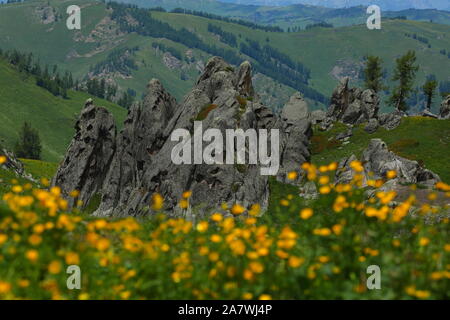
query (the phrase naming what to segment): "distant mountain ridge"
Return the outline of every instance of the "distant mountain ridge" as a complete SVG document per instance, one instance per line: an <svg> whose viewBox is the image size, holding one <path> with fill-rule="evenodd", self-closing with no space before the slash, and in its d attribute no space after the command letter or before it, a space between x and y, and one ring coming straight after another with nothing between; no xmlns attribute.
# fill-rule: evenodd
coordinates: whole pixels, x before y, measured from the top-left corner
<svg viewBox="0 0 450 320"><path fill-rule="evenodd" d="M365 6L376 5L380 6L384 10L403 10L412 8L417 9L429 9L450 10L450 2L447 0L220 0L224 2L248 5L280 6L285 6L295 4L305 4L333 8L346 8L354 6L365 5Z"/></svg>
<svg viewBox="0 0 450 320"><path fill-rule="evenodd" d="M334 7L325 7L306 4L292 4L284 6L269 6L274 3L270 1L261 1L261 5L247 5L252 1L241 1L242 4L229 2L237 0L163 0L120 0L119 2L136 5L145 8L153 8L160 7L166 10L171 11L177 8L199 11L231 18L249 21L261 25L267 25L279 27L287 31L305 29L308 25L312 25L323 22L338 27L362 24L366 22L368 16L367 11L367 5L357 5L357 1L354 2L355 6L348 6L344 8ZM388 18L401 17L410 20L432 22L442 24L450 25L450 11L434 9L415 9L417 8L388 10L382 5L382 18ZM354 1L348 1L349 5Z"/></svg>

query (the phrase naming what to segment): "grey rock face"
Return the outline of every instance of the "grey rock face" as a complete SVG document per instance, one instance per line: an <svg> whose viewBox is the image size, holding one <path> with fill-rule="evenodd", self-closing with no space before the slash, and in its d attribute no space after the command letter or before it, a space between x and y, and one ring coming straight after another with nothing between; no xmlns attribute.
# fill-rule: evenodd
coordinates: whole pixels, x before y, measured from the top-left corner
<svg viewBox="0 0 450 320"><path fill-rule="evenodd" d="M443 100L443 101L441 105L439 116L440 119L450 119L450 95Z"/></svg>
<svg viewBox="0 0 450 320"><path fill-rule="evenodd" d="M80 199L87 203L94 193L102 194L101 204L94 214L101 216L136 216L150 213L149 205L153 194L158 191L164 198L165 211L177 214L180 210L178 203L184 191L191 190L190 206L204 215L218 209L222 203L232 204L239 203L247 208L258 202L263 209L267 206L269 197L268 176L261 175L261 164L248 164L249 154L248 145L245 150L247 164L206 164L202 161L196 164L174 164L171 158L172 150L180 141L171 141L171 133L177 129L185 129L193 135L195 122L201 121L203 133L209 128L219 129L225 139L227 129L266 129L269 134L267 142L271 142L270 129L279 129L281 165L277 177L282 180L286 173L299 168L310 156L308 148L311 132L311 123L308 119L309 113L300 96L292 98L286 108L291 108L293 104L300 105L305 118L297 113L283 120L261 104L253 89L250 64L246 61L235 71L220 58L214 57L207 64L203 73L192 90L180 105L168 94L157 80L151 80L145 100L131 109L120 134L115 139L115 129L108 114L104 114L103 109L87 105L77 125L77 134L72 142L64 162L58 171L53 184L62 186L65 195L74 189L81 190ZM108 134L91 134L104 131ZM226 158L226 153L223 149L221 153ZM210 143L203 143L204 148Z"/></svg>
<svg viewBox="0 0 450 320"><path fill-rule="evenodd" d="M75 200L68 196L71 191L76 190L80 191L79 200L83 201L85 207L92 197L101 190L103 182L108 171L115 152L116 144L116 129L113 117L105 108L95 106L90 98L86 103L75 126L76 133L69 147L65 157L52 181L52 186L57 186L61 187L62 194L66 197L69 202L69 207L73 207Z"/></svg>
<svg viewBox="0 0 450 320"><path fill-rule="evenodd" d="M403 158L388 150L386 143L379 139L372 139L369 144L368 148L364 151L360 160L363 164L364 168L364 184L369 178L369 173L374 173L369 179L384 179L388 171L392 170L396 171L397 175L395 179L398 183L403 183L414 184L418 183L426 185L433 185L440 180L438 175L420 166L417 161L414 161ZM357 158L354 155L349 158L343 159L340 163L336 172L336 181L339 183L348 183L353 177L354 173L349 164Z"/></svg>
<svg viewBox="0 0 450 320"><path fill-rule="evenodd" d="M282 131L285 132L283 141L281 157L282 161L280 170L278 174L278 180L289 183L292 182L287 180L286 175L290 172L295 171L300 174L300 164L309 161L310 155L309 146L309 142L312 135L312 124L310 120L310 114L307 104L299 92L292 96L287 104L283 108L281 113Z"/></svg>
<svg viewBox="0 0 450 320"><path fill-rule="evenodd" d="M365 90L362 90L358 88L349 88L349 79L345 78L338 86L333 93L331 100L330 106L327 113L327 117L333 119L333 121L341 121L348 124L359 124L368 121L373 118L377 118L380 100L378 96L374 91L369 89Z"/></svg>

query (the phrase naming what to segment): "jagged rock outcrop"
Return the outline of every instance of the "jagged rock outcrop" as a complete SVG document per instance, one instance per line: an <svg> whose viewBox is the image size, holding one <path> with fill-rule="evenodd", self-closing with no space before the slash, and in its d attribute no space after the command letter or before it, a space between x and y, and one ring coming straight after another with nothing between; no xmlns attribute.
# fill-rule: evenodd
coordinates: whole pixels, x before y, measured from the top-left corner
<svg viewBox="0 0 450 320"><path fill-rule="evenodd" d="M368 185L366 183L368 179L385 179L387 172L393 170L398 174L393 181L400 184L415 184L417 183L425 185L432 186L440 180L439 176L431 171L420 166L418 162L403 158L388 150L386 143L379 139L372 139L369 144L368 148L364 152L360 160L365 170L360 174L364 174L363 187ZM348 183L353 177L355 173L350 167L350 163L358 159L353 155L348 158L343 159L339 164L336 174L336 183ZM396 184L391 182L392 185Z"/></svg>
<svg viewBox="0 0 450 320"><path fill-rule="evenodd" d="M16 176L21 177L34 182L38 182L32 177L32 175L26 172L24 168L23 163L18 159L14 153L4 148L0 145L0 156L5 156L6 158L6 162L0 165L0 167L2 167L7 170L14 172Z"/></svg>
<svg viewBox="0 0 450 320"><path fill-rule="evenodd" d="M137 190L142 183L142 179L145 172L153 165L152 157L160 150L167 139L169 134L167 127L174 114L177 107L177 102L170 94L166 92L161 83L157 79L152 79L147 86L147 94L142 102L132 107L124 123L124 127L117 137L117 149L102 188L102 199L99 212L103 212L104 215L108 215L113 209L123 205L134 199L133 193Z"/></svg>
<svg viewBox="0 0 450 320"><path fill-rule="evenodd" d="M136 104L131 109L121 132L114 138L112 133L114 125L107 134L92 136L87 144L83 139L88 134L86 127L91 124L91 132L102 131L99 126L111 122L108 115L102 115L101 108L95 107L96 112L91 119L84 114L93 112L89 106L84 109L77 126L77 133L69 148L67 155L54 180L54 184L62 186L64 195L74 189L81 190L80 199L86 202L96 193L101 193L101 202L95 214L101 216L136 216L149 213L152 194L158 192L165 198L164 209L175 214L181 210L178 205L182 192L191 189L190 209L203 214L219 209L222 203L232 204L237 202L246 207L259 203L263 209L267 206L269 196L268 177L260 171L268 165L261 163L261 158L255 163L249 164L249 145L242 148L245 154L245 164L238 164L236 158L233 164L208 164L192 150L191 155L192 164L177 164L172 160L183 140L185 146L203 142L203 148L210 145L211 141L200 135L210 129L215 129L223 135L223 149L215 149L212 157L226 159L226 145L227 129L241 129L245 132L250 129L267 130L268 154L271 150L272 129L278 129L280 164L278 175L279 180L288 170L299 168L301 163L310 159L308 148L311 125L309 120L289 117L283 120L259 102L252 85L250 63L244 62L236 71L219 57L210 59L192 91L179 104L164 89L159 81L153 79L148 86L148 91L142 103ZM93 151L102 139L105 146L99 153ZM182 132L180 136L173 138L173 132ZM201 140L194 140L198 131ZM238 151L235 143L234 157Z"/></svg>
<svg viewBox="0 0 450 320"><path fill-rule="evenodd" d="M450 119L450 95L448 95L442 102L439 114L439 118L442 119Z"/></svg>
<svg viewBox="0 0 450 320"><path fill-rule="evenodd" d="M86 206L93 196L100 192L106 175L108 171L115 152L116 144L116 127L112 116L107 109L100 107L94 105L92 100L88 99L75 126L76 132L63 161L60 165L55 176L52 181L52 186L57 186L61 187L62 195L66 197L69 202L69 207L73 207L75 200L81 200ZM79 197L75 199L68 195L75 190L80 191Z"/></svg>
<svg viewBox="0 0 450 320"><path fill-rule="evenodd" d="M340 121L347 124L360 124L368 121L373 118L377 118L380 100L377 94L372 89L363 90L356 88L349 88L349 78L345 78L337 87L333 93L328 111L327 112L327 118L332 119L328 122Z"/></svg>

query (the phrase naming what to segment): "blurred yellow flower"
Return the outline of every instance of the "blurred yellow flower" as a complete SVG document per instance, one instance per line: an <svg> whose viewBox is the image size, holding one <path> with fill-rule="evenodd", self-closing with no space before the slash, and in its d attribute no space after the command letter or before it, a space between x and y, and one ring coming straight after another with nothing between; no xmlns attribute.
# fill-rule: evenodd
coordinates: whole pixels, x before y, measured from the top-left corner
<svg viewBox="0 0 450 320"><path fill-rule="evenodd" d="M322 194L329 194L331 192L331 188L328 186L322 186L319 188L319 192Z"/></svg>
<svg viewBox="0 0 450 320"><path fill-rule="evenodd" d="M387 179L393 179L397 176L397 172L394 170L391 170L387 171L386 175Z"/></svg>
<svg viewBox="0 0 450 320"><path fill-rule="evenodd" d="M331 179L327 176L323 176L319 177L319 181L318 179L319 184L324 185L328 184L330 180Z"/></svg>
<svg viewBox="0 0 450 320"><path fill-rule="evenodd" d="M290 180L296 180L298 176L297 172L296 171L292 171L287 174L287 179Z"/></svg>
<svg viewBox="0 0 450 320"><path fill-rule="evenodd" d="M258 204L253 204L250 209L249 211L249 215L252 216L258 216L260 214L261 206Z"/></svg>
<svg viewBox="0 0 450 320"><path fill-rule="evenodd" d="M290 256L288 261L288 265L293 268L297 268L301 266L304 263L305 259L300 257L292 256Z"/></svg>
<svg viewBox="0 0 450 320"><path fill-rule="evenodd" d="M204 232L208 230L208 227L209 225L207 221L202 221L197 224L196 230L200 232Z"/></svg>
<svg viewBox="0 0 450 320"><path fill-rule="evenodd" d="M422 246L426 246L430 243L430 239L425 237L421 237L419 240L419 245Z"/></svg>
<svg viewBox="0 0 450 320"><path fill-rule="evenodd" d="M180 208L185 209L187 209L189 205L189 204L188 200L184 199L181 199L179 204Z"/></svg>
<svg viewBox="0 0 450 320"><path fill-rule="evenodd" d="M223 215L219 213L215 213L211 215L211 220L215 222L219 222L223 220Z"/></svg>
<svg viewBox="0 0 450 320"><path fill-rule="evenodd" d="M34 246L39 245L42 241L42 237L41 237L37 234L31 234L33 235L29 236L28 240L30 244Z"/></svg>
<svg viewBox="0 0 450 320"><path fill-rule="evenodd" d="M234 204L231 209L231 213L234 215L239 215L243 213L244 211L245 213L245 208L242 206L238 204Z"/></svg>
<svg viewBox="0 0 450 320"><path fill-rule="evenodd" d="M31 249L32 250L27 250L25 254L26 258L32 262L36 262L38 260L39 256L39 254L37 250Z"/></svg>
<svg viewBox="0 0 450 320"><path fill-rule="evenodd" d="M249 264L249 268L252 272L257 273L262 273L264 271L264 267L261 262L254 261Z"/></svg>
<svg viewBox="0 0 450 320"><path fill-rule="evenodd" d="M164 201L163 197L158 193L156 193L152 195L152 201L151 208L156 211L158 211L162 209Z"/></svg>
<svg viewBox="0 0 450 320"><path fill-rule="evenodd" d="M303 209L302 209L300 213L300 217L305 220L309 219L313 214L313 210L310 208L305 208Z"/></svg>
<svg viewBox="0 0 450 320"><path fill-rule="evenodd" d="M54 260L49 264L48 269L49 273L53 274L57 274L61 272L62 268L62 265L60 261Z"/></svg>
<svg viewBox="0 0 450 320"><path fill-rule="evenodd" d="M6 234L0 234L0 245L1 245L7 241L8 237Z"/></svg>
<svg viewBox="0 0 450 320"><path fill-rule="evenodd" d="M184 193L183 191L182 197L185 199L187 199L191 197L192 193L192 191L185 191Z"/></svg>
<svg viewBox="0 0 450 320"><path fill-rule="evenodd" d="M90 297L88 293L81 293L80 295L79 293L78 299L81 300L88 300L89 298Z"/></svg>
<svg viewBox="0 0 450 320"><path fill-rule="evenodd" d="M8 293L11 289L11 284L7 282L3 281L0 281L0 294L4 294Z"/></svg>
<svg viewBox="0 0 450 320"><path fill-rule="evenodd" d="M5 156L1 155L0 158L0 165L1 165L7 162L7 158Z"/></svg>
<svg viewBox="0 0 450 320"><path fill-rule="evenodd" d="M266 294L262 294L259 298L259 300L272 300L272 297L270 295Z"/></svg>
<svg viewBox="0 0 450 320"><path fill-rule="evenodd" d="M65 260L66 264L71 265L78 265L79 263L79 257L77 253L73 252L67 252L65 256Z"/></svg>
<svg viewBox="0 0 450 320"><path fill-rule="evenodd" d="M77 198L80 194L81 193L77 190L74 190L70 192L69 195L69 196L73 198Z"/></svg>

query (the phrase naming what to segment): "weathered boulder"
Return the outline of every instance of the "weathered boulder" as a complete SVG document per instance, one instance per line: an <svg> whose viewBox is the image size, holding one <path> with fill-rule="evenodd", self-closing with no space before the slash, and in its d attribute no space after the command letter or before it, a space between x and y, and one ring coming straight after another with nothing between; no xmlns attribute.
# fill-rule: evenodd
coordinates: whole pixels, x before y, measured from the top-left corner
<svg viewBox="0 0 450 320"><path fill-rule="evenodd" d="M321 123L325 120L326 116L326 112L322 110L315 110L311 112L310 116L310 120L313 125Z"/></svg>
<svg viewBox="0 0 450 320"><path fill-rule="evenodd" d="M286 122L294 123L299 121L308 119L310 118L310 114L307 103L299 92L292 95L288 103L286 103L282 110L281 115L282 120Z"/></svg>
<svg viewBox="0 0 450 320"><path fill-rule="evenodd" d="M360 160L365 170L360 174L364 174L363 186L367 186L367 179L385 179L387 172L392 170L397 172L396 181L401 184L414 184L419 183L425 185L432 186L440 180L439 176L431 171L420 166L418 162L403 158L388 150L386 143L379 139L372 139L369 144L368 148L364 151ZM358 159L354 155L341 161L336 172L336 183L347 183L354 177L354 171L350 168L350 163Z"/></svg>
<svg viewBox="0 0 450 320"><path fill-rule="evenodd" d="M448 95L442 102L439 114L439 118L442 119L450 119L450 95Z"/></svg>
<svg viewBox="0 0 450 320"><path fill-rule="evenodd" d="M226 138L226 129L261 130L267 133L269 155L272 147L272 129L278 130L273 135L279 135L279 167L277 178L284 181L287 172L299 169L301 164L310 158L308 147L312 131L307 106L300 94L293 96L286 106L281 118L261 104L253 88L250 63L244 62L236 71L219 57L210 59L192 91L186 95L182 103L178 104L164 89L159 81L153 80L149 83L147 94L142 102L133 106L124 124L124 128L116 138L112 119L105 109L92 106L92 101L87 104L77 124L77 132L52 184L62 186L64 196L74 189L81 190L80 199L86 203L98 192L101 196L101 203L94 214L100 216L135 216L152 213L149 207L153 193L159 192L164 198L164 211L175 214L182 213L179 204L182 193L187 190L192 191L189 209L183 213L194 211L204 214L215 211L224 203L229 205L237 203L247 207L257 203L264 209L267 205L269 196L268 176L262 174L262 169L268 167L259 158L257 163L249 163L250 152L248 142L238 150L235 143L234 151L244 151L245 163L226 164L216 163L207 164L204 159L191 158L192 164L177 164L173 162L173 150L180 145L180 139L189 144L193 141L182 136L172 141L172 133L179 129L192 137L201 125L203 134L207 129L216 129ZM225 141L222 150L215 149L214 156L226 158Z"/></svg>
<svg viewBox="0 0 450 320"><path fill-rule="evenodd" d="M432 113L430 110L426 109L424 110L419 114L420 116L432 118L437 119L439 118L439 116Z"/></svg>
<svg viewBox="0 0 450 320"><path fill-rule="evenodd" d="M52 181L52 186L60 186L62 193L69 202L69 207L73 207L76 200L82 200L84 207L88 204L92 197L100 191L114 155L116 146L116 128L113 117L107 109L95 106L91 99L87 100L79 118L75 126L76 132L63 161L60 165L55 176ZM68 194L77 189L80 193L77 199L71 198Z"/></svg>
<svg viewBox="0 0 450 320"><path fill-rule="evenodd" d="M370 119L369 122L365 125L364 129L367 133L371 134L376 132L379 126L378 120L374 118Z"/></svg>
<svg viewBox="0 0 450 320"><path fill-rule="evenodd" d="M338 140L347 140L353 135L353 131L352 128L348 128L347 130L336 135L335 139Z"/></svg>
<svg viewBox="0 0 450 320"><path fill-rule="evenodd" d="M395 112L384 114L382 114L378 116L379 125L383 127L388 130L392 130L396 128L400 125L402 118L407 116L405 112L398 110L393 111Z"/></svg>
<svg viewBox="0 0 450 320"><path fill-rule="evenodd" d="M319 198L319 192L318 192L316 184L312 181L307 181L300 189L299 196L305 199L310 200Z"/></svg>

